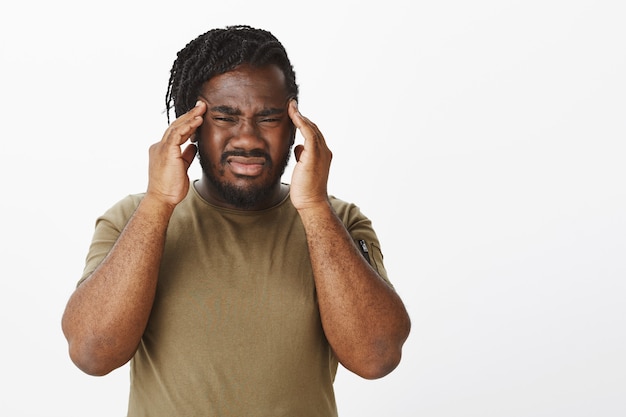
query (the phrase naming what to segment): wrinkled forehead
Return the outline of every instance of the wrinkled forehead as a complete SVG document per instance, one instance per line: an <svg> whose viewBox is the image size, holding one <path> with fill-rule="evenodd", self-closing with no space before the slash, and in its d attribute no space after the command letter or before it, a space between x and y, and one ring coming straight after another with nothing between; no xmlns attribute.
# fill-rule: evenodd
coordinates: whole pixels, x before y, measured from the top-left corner
<svg viewBox="0 0 626 417"><path fill-rule="evenodd" d="M202 85L201 95L212 104L225 104L232 105L238 103L244 105L249 102L267 101L274 104L288 100L288 96L285 76L276 65L269 65L256 67L245 64L225 73L214 76Z"/></svg>

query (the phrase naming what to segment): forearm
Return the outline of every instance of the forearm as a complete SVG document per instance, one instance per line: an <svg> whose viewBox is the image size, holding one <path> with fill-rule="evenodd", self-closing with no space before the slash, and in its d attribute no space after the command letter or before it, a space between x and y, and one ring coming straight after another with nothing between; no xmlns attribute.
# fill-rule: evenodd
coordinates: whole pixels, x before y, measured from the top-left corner
<svg viewBox="0 0 626 417"><path fill-rule="evenodd" d="M98 267L76 290L68 302L62 323L64 332L69 344L70 356L77 366L87 373L98 375L105 374L127 362L134 354L144 331L153 304L156 286L167 226L173 208L145 196L107 256Z"/></svg>
<svg viewBox="0 0 626 417"><path fill-rule="evenodd" d="M306 231L323 327L328 340L338 358L345 367L366 378L377 378L385 375L396 367L400 359L402 346L408 335L410 327L409 317L401 300L394 290L387 284L369 264L361 254L343 224L328 204L305 210L300 213Z"/></svg>

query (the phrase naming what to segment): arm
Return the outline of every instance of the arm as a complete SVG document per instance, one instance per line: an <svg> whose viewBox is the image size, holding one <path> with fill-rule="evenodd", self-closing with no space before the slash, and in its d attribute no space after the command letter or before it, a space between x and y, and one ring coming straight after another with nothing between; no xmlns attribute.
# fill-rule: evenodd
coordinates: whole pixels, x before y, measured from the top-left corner
<svg viewBox="0 0 626 417"><path fill-rule="evenodd" d="M134 355L146 326L154 300L159 268L168 223L175 206L186 196L189 186L187 172L197 149L191 143L182 152L180 146L191 137L202 121L201 116L206 109L205 104L200 104L173 122L166 131L162 140L150 147L149 181L147 192L109 253L91 275L79 285L69 299L62 320L62 327L69 346L70 357L81 370L92 375L104 375L126 363Z"/></svg>
<svg viewBox="0 0 626 417"><path fill-rule="evenodd" d="M365 378L379 378L391 372L400 362L402 346L410 332L410 320L400 297L378 274L362 256L345 227L332 209L327 196L327 182L332 154L317 127L299 113L293 101L289 109L290 117L305 139L304 145L298 145L295 150L297 162L293 174L291 188L291 199L301 217L306 233L314 276L321 318L325 334L339 361L348 369Z"/></svg>

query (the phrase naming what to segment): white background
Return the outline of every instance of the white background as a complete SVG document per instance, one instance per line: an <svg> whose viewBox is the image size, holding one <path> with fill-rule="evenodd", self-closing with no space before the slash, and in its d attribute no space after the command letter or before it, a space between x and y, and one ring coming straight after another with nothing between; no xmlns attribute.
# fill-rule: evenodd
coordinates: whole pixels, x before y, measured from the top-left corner
<svg viewBox="0 0 626 417"><path fill-rule="evenodd" d="M626 416L626 189L626 118L626 12L622 1L325 1L308 2L212 1L93 2L39 1L5 2L0 7L1 128L0 179L2 206L0 245L1 416L125 416L129 373L126 366L100 379L82 374L69 360L59 324L63 308L80 275L96 216L125 195L146 189L148 145L160 139L165 128L164 99L170 68L178 49L209 28L246 23L273 31L287 48L301 85L300 110L320 126L334 152L329 192L358 204L374 223L383 246L388 273L411 313L413 326L400 367L381 381L364 381L340 368L335 386L341 417L374 416Z"/></svg>

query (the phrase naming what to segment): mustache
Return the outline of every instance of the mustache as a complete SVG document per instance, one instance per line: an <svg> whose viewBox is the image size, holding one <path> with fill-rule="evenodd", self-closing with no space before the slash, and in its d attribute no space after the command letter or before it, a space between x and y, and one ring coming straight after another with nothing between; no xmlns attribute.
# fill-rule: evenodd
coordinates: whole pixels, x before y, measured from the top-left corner
<svg viewBox="0 0 626 417"><path fill-rule="evenodd" d="M249 151L237 150L223 152L220 159L221 164L226 164L228 157L249 157L264 158L268 164L272 164L271 158L269 154L260 149L254 149Z"/></svg>

